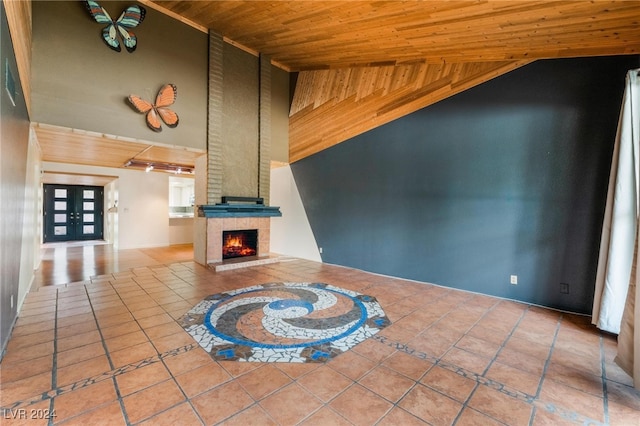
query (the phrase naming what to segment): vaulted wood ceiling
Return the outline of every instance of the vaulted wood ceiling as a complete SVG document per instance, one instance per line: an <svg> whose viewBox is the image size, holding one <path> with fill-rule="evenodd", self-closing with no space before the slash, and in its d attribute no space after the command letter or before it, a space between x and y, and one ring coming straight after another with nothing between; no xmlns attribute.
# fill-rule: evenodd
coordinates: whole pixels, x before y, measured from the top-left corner
<svg viewBox="0 0 640 426"><path fill-rule="evenodd" d="M267 55L284 69L300 72L290 113L289 140L290 161L295 161L346 140L363 132L467 89L537 59L634 54L640 53L640 1L524 1L520 0L440 1L177 1L146 0L203 29L211 30L252 51Z"/></svg>
<svg viewBox="0 0 640 426"><path fill-rule="evenodd" d="M543 1L539 0L423 1L174 1L152 0L157 4L205 28L210 29L234 41L264 54L293 71L361 66L393 65L420 62L438 63L447 62L478 62L640 53L640 3L636 1Z"/></svg>
<svg viewBox="0 0 640 426"><path fill-rule="evenodd" d="M139 0L147 6L155 8L203 31L214 31L224 36L227 41L251 52L269 56L273 63L286 70L299 73L290 115L289 135L290 161L295 161L334 145L365 131L440 100L535 60L572 57L640 54L640 0L548 1L498 0L452 1L181 1ZM16 7L29 2L5 1L10 27L18 27L26 43L30 43L30 7ZM19 46L17 54L22 75L30 75L30 58Z"/></svg>

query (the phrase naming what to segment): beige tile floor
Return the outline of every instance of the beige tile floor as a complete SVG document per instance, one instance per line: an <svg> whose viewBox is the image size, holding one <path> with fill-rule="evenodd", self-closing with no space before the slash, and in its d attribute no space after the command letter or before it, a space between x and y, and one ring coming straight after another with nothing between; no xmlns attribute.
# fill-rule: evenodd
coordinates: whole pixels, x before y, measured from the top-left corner
<svg viewBox="0 0 640 426"><path fill-rule="evenodd" d="M255 425L597 425L640 425L640 393L630 388L630 379L613 362L616 340L592 327L588 318L466 292L366 273L357 270L295 259L285 259L278 263L217 273L189 261L128 268L65 285L42 286L29 293L0 364L0 424L123 425L197 425L204 424ZM368 340L325 363L247 363L213 360L175 321L207 295L262 283L277 282L324 282L376 297L393 323Z"/></svg>

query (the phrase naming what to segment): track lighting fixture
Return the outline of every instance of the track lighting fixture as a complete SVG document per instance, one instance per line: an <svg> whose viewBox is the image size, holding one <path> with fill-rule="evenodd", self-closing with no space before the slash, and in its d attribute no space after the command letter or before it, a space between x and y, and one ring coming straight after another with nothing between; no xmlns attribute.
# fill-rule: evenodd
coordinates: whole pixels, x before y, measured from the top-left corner
<svg viewBox="0 0 640 426"><path fill-rule="evenodd" d="M144 169L147 173L153 170L158 171L162 171L177 174L193 174L194 170L193 166L175 164L171 163L158 162L154 161L144 161L140 160L130 159L122 167L129 168L133 168Z"/></svg>

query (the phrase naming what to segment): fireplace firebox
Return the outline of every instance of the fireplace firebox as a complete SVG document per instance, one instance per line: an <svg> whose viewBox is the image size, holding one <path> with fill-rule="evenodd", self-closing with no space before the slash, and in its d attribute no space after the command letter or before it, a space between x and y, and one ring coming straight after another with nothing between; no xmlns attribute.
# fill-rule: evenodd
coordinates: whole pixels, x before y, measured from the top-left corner
<svg viewBox="0 0 640 426"><path fill-rule="evenodd" d="M258 242L258 229L254 229L250 230L241 230L223 231L222 240L222 259L227 259L258 255L257 254Z"/></svg>

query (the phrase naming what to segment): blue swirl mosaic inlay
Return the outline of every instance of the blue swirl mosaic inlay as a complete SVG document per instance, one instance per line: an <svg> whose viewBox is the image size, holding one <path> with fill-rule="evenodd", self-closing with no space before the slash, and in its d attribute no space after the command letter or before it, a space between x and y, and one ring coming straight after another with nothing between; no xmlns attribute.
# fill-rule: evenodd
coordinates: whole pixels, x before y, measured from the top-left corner
<svg viewBox="0 0 640 426"><path fill-rule="evenodd" d="M309 314L313 309L313 305L309 302L292 299L286 299L284 300L279 300L272 302L267 305L269 309L274 310L285 310L291 308L299 308L306 309Z"/></svg>
<svg viewBox="0 0 640 426"><path fill-rule="evenodd" d="M269 283L211 295L197 305L181 319L181 324L214 359L265 362L322 362L343 352L370 337L389 324L388 319L374 297L361 294L322 283Z"/></svg>

